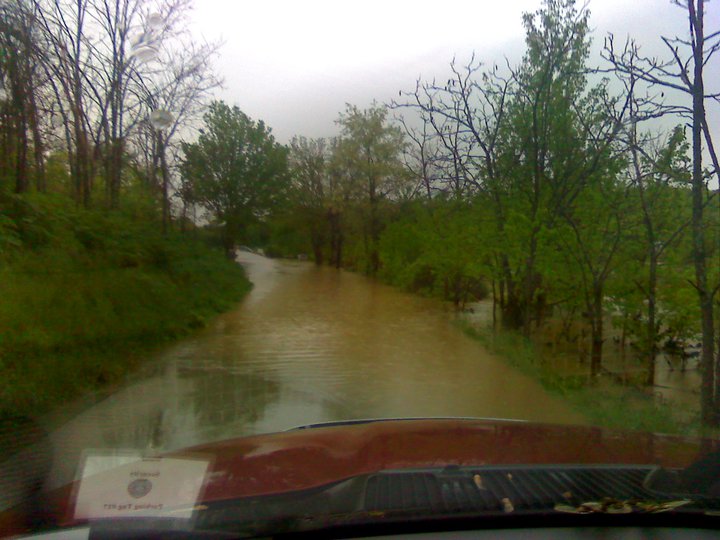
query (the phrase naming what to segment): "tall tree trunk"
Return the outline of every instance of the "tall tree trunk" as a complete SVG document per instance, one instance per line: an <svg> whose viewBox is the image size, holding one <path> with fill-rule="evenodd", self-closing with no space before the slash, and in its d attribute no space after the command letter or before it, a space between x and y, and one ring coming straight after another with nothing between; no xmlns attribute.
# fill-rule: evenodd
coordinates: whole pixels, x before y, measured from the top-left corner
<svg viewBox="0 0 720 540"><path fill-rule="evenodd" d="M640 199L646 236L647 257L649 262L647 289L640 287L647 301L646 343L644 350L646 366L646 373L645 382L646 386L651 387L655 385L655 365L657 354L657 347L658 331L656 321L657 280L658 253L655 230L653 222L651 206L646 199L645 185L638 152L637 131L637 122L633 121L631 134L632 138L631 150L635 177L635 181ZM623 324L622 353L624 358L625 331L627 318L626 313ZM635 101L631 99L631 108L635 106Z"/></svg>
<svg viewBox="0 0 720 540"><path fill-rule="evenodd" d="M169 191L170 185L169 176L169 172L166 159L165 142L162 138L162 133L158 132L159 155L162 181L162 225L163 235L168 233L170 221L170 208Z"/></svg>
<svg viewBox="0 0 720 540"><path fill-rule="evenodd" d="M339 270L342 266L344 237L341 231L338 231L336 242L336 255L335 268Z"/></svg>
<svg viewBox="0 0 720 540"><path fill-rule="evenodd" d="M10 123L10 116L4 107L0 109L0 171L8 172L12 169L14 153L13 148L15 142Z"/></svg>
<svg viewBox="0 0 720 540"><path fill-rule="evenodd" d="M378 212L377 183L373 177L370 181L369 190L370 216L369 247L369 274L375 276L379 269L379 254L378 250L380 231Z"/></svg>
<svg viewBox="0 0 720 540"><path fill-rule="evenodd" d="M74 155L75 165L75 173L76 177L75 182L77 199L84 207L89 208L91 204L90 158L87 138L82 128L75 128L75 151ZM76 124L79 121L75 120Z"/></svg>
<svg viewBox="0 0 720 540"><path fill-rule="evenodd" d="M497 298L496 285L496 281L493 277L492 282L492 327L494 331L497 327Z"/></svg>
<svg viewBox="0 0 720 540"><path fill-rule="evenodd" d="M717 425L718 421L716 392L717 378L714 360L714 317L711 292L708 290L704 230L704 211L705 188L702 166L702 125L705 118L703 69L704 65L704 0L689 0L688 5L690 21L694 28L695 40L693 50L694 69L692 90L693 106L692 137L692 156L693 160L692 181L692 220L693 258L695 269L695 285L698 295L701 318L702 340L702 352L700 364L702 372L701 395L701 414L703 422L707 425Z"/></svg>
<svg viewBox="0 0 720 540"><path fill-rule="evenodd" d="M120 195L122 168L122 154L123 150L122 133L122 74L120 66L114 69L121 72L117 75L117 79L113 84L113 89L111 93L111 106L109 146L109 166L108 177L106 181L109 185L109 204L111 208L118 208ZM164 142L162 151L164 151Z"/></svg>
<svg viewBox="0 0 720 540"><path fill-rule="evenodd" d="M122 171L122 141L116 137L111 141L110 156L110 207L115 209L119 206Z"/></svg>
<svg viewBox="0 0 720 540"><path fill-rule="evenodd" d="M182 208L182 210L180 218L180 232L184 234L185 232L186 234L187 227L187 225L186 227L188 211L187 213L188 205L185 201L183 201Z"/></svg>
<svg viewBox="0 0 720 540"><path fill-rule="evenodd" d="M313 253L315 264L319 266L323 264L323 239L321 235L317 230L313 228L311 232L311 241Z"/></svg>
<svg viewBox="0 0 720 540"><path fill-rule="evenodd" d="M504 303L502 306L502 324L504 328L515 330L520 329L524 329L524 322L526 317L525 313L526 307L523 301L523 297L519 292L517 287L508 285Z"/></svg>
<svg viewBox="0 0 720 540"><path fill-rule="evenodd" d="M25 117L25 114L18 114L16 120L16 133L17 141L15 161L15 193L25 193L29 188L28 169L27 164L28 142Z"/></svg>
<svg viewBox="0 0 720 540"><path fill-rule="evenodd" d="M92 180L91 175L91 157L88 134L85 122L86 118L83 103L83 68L81 64L81 53L83 42L83 32L84 6L82 0L76 0L75 5L77 16L77 24L74 29L74 44L72 70L72 105L76 152L75 150L77 180L76 184L79 188L78 192L83 205L87 208L91 205Z"/></svg>
<svg viewBox="0 0 720 540"><path fill-rule="evenodd" d="M92 187L91 158L89 143L85 123L85 116L82 107L82 91L80 75L79 71L80 67L75 65L76 72L75 77L72 98L73 135L75 148L74 157L75 165L74 169L75 177L75 191L77 201L87 208L91 206L91 193Z"/></svg>
<svg viewBox="0 0 720 540"><path fill-rule="evenodd" d="M11 124L14 129L15 147L14 164L15 184L14 188L16 193L23 193L29 190L28 159L28 143L27 130L26 83L21 76L19 67L15 64L14 71L10 73L10 77L15 79L11 81L12 85L12 96L10 108L10 116Z"/></svg>
<svg viewBox="0 0 720 540"><path fill-rule="evenodd" d="M521 284L515 281L507 256L503 254L501 257L501 265L504 278L500 280L500 293L501 323L504 328L515 330L522 328L524 319L523 310L524 309L521 291L519 290Z"/></svg>
<svg viewBox="0 0 720 540"><path fill-rule="evenodd" d="M647 295L648 305L646 334L647 340L647 368L645 384L650 387L655 386L655 365L657 354L657 334L656 311L657 270L657 254L654 245L650 243L650 252L648 288ZM655 239L650 237L651 241Z"/></svg>
<svg viewBox="0 0 720 540"><path fill-rule="evenodd" d="M602 369L603 333L603 311L602 307L603 299L603 292L601 287L594 286L593 302L591 309L591 375L594 379L599 375Z"/></svg>
<svg viewBox="0 0 720 540"><path fill-rule="evenodd" d="M523 334L526 337L530 337L531 319L530 315L535 294L535 281L536 277L534 271L534 265L537 249L537 242L535 234L532 235L530 247L530 253L526 262L525 273L523 281L521 320L520 321Z"/></svg>
<svg viewBox="0 0 720 540"><path fill-rule="evenodd" d="M44 157L44 147L39 127L36 97L34 90L29 93L28 106L28 120L33 142L33 148L34 170L36 189L41 192L45 192L47 188L46 181Z"/></svg>
<svg viewBox="0 0 720 540"><path fill-rule="evenodd" d="M338 269L342 266L342 253L343 237L340 222L340 217L339 213L331 209L328 214L328 218L330 229L330 248L331 246L330 263Z"/></svg>

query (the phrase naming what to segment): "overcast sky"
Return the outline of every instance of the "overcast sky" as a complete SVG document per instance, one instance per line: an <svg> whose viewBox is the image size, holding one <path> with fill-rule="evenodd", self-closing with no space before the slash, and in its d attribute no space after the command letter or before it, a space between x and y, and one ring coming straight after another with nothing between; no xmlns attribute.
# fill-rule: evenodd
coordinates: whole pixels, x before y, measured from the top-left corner
<svg viewBox="0 0 720 540"><path fill-rule="evenodd" d="M262 119L270 126L280 142L287 142L294 134L315 137L337 134L336 118L348 102L364 108L373 101L388 102L402 90L412 90L418 77L443 79L453 56L465 61L474 50L478 58L487 63L500 62L506 55L513 64L519 61L524 48L521 13L539 8L540 0L383 0L253 0L201 0L196 3L192 24L193 32L209 40L222 39L225 43L216 66L226 84L217 96L238 106L254 119ZM591 0L589 4L594 41L593 61L600 62L597 52L606 33L612 31L620 40L631 34L649 52L664 52L659 36L687 35L687 23L680 8L671 5L670 0ZM706 28L717 29L720 25L720 0L707 5ZM709 80L718 80L720 72L715 61Z"/></svg>

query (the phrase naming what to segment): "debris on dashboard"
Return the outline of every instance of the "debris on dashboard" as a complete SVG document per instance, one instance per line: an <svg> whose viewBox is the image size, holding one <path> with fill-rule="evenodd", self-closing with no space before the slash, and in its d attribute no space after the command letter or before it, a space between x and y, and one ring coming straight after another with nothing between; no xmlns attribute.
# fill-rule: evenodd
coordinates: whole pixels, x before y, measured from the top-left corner
<svg viewBox="0 0 720 540"><path fill-rule="evenodd" d="M483 484L482 478L480 474L476 474L473 476L473 480L477 488L481 490L487 490L487 489Z"/></svg>
<svg viewBox="0 0 720 540"><path fill-rule="evenodd" d="M661 502L657 501L623 500L611 498L605 498L600 501L589 501L576 506L565 504L555 504L554 510L561 512L579 514L604 513L611 514L619 514L635 512L650 513L657 513L666 512L691 503L693 501L687 500L665 501Z"/></svg>

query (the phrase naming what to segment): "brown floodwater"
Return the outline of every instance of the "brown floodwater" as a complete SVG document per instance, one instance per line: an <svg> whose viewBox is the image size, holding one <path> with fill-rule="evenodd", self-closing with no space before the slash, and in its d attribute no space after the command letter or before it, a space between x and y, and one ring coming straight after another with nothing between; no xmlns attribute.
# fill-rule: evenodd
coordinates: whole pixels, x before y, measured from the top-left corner
<svg viewBox="0 0 720 540"><path fill-rule="evenodd" d="M128 382L109 395L99 395L50 433L55 452L54 467L47 487L54 487L71 479L83 450L94 449L170 450L238 436L283 430L310 423L359 418L453 416L507 418L559 423L582 423L583 417L559 399L548 394L537 382L509 366L455 327L452 308L438 301L407 294L356 274L302 262L272 260L245 252L238 255L255 287L236 308L216 318L207 328L150 355Z"/></svg>

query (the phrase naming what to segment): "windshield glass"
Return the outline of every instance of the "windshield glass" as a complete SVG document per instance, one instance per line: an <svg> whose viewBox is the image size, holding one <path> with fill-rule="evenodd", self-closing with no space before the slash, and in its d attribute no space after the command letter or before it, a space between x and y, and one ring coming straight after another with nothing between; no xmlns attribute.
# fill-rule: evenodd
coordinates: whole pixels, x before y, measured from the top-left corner
<svg viewBox="0 0 720 540"><path fill-rule="evenodd" d="M250 2L174 0L1 0L0 13L0 516L19 533L110 516L188 518L208 499L277 494L398 466L585 463L685 466L714 448L720 413L720 174L718 156L720 9L702 0L616 1L533 0L506 2ZM357 419L486 419L474 436L455 422L456 439L430 429L441 446L405 433L430 424L346 424ZM328 456L372 447L369 436L400 449L346 469ZM493 455L455 453L478 433ZM305 468L294 448L325 448ZM324 422L346 436L316 441ZM683 492L692 481L665 480L664 485ZM257 475L272 466L289 481ZM123 497L104 490L107 484L118 485Z"/></svg>

